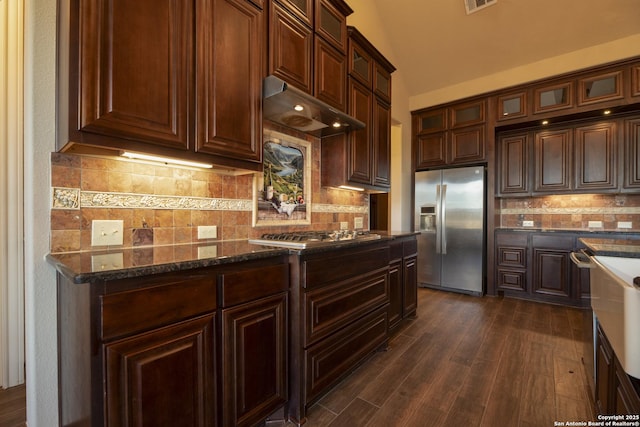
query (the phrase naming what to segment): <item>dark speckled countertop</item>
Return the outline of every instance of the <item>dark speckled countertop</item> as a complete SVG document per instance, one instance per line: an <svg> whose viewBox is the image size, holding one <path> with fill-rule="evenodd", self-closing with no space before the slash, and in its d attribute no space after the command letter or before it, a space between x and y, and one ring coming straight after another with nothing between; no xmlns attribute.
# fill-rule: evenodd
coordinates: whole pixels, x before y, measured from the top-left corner
<svg viewBox="0 0 640 427"><path fill-rule="evenodd" d="M251 244L247 240L229 241L201 244L188 244L119 249L66 253L52 253L47 255L46 259L60 273L76 284L108 280L115 280L227 264L260 259L279 255L322 252L358 245L375 243L416 234L412 232L376 232L381 235L381 240L356 241L345 241L337 244L300 250Z"/></svg>
<svg viewBox="0 0 640 427"><path fill-rule="evenodd" d="M595 255L624 257L633 258L640 258L640 240L636 239L610 238L580 238L579 240L586 246L589 251Z"/></svg>
<svg viewBox="0 0 640 427"><path fill-rule="evenodd" d="M200 244L188 244L146 247L70 253L55 253L47 255L47 261L51 264L63 275L74 283L84 283L105 280L115 280L149 275L260 259L289 253L288 249L280 248L266 247L250 244L246 240Z"/></svg>

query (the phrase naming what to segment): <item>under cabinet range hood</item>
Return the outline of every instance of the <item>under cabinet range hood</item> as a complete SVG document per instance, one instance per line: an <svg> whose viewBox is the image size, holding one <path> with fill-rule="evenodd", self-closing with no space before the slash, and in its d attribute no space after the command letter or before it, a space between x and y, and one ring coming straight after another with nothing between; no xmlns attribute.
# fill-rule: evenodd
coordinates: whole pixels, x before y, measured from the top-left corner
<svg viewBox="0 0 640 427"><path fill-rule="evenodd" d="M301 90L290 85L281 79L273 75L265 78L263 82L263 118L303 132L322 137L364 128L365 124Z"/></svg>

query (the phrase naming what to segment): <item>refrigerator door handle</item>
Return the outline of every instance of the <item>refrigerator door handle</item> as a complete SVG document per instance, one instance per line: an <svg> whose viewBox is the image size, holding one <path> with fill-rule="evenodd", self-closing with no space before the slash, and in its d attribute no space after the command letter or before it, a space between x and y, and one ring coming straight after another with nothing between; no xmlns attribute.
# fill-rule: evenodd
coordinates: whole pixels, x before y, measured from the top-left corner
<svg viewBox="0 0 640 427"><path fill-rule="evenodd" d="M436 231L436 254L441 254L441 216L442 212L441 205L441 186L436 184L436 221L435 225Z"/></svg>
<svg viewBox="0 0 640 427"><path fill-rule="evenodd" d="M441 209L441 225L440 229L441 233L441 253L446 255L447 251L447 246L446 223L446 198L447 184L443 185L442 186Z"/></svg>

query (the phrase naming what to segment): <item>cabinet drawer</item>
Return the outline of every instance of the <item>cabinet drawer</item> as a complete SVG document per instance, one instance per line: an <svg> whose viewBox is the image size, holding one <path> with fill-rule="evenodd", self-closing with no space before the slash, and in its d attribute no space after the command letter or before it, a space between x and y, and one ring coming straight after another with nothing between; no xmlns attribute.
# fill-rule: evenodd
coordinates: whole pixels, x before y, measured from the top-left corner
<svg viewBox="0 0 640 427"><path fill-rule="evenodd" d="M405 240L403 243L403 256L406 257L417 254L417 239L408 239L410 240Z"/></svg>
<svg viewBox="0 0 640 427"><path fill-rule="evenodd" d="M330 386L334 384L353 369L366 355L372 352L388 339L387 330L387 308L384 306L371 313L338 333L310 348L304 352L304 356L307 375L305 403L309 403L318 397Z"/></svg>
<svg viewBox="0 0 640 427"><path fill-rule="evenodd" d="M527 291L526 280L526 271L502 269L497 269L497 285L500 290L505 290Z"/></svg>
<svg viewBox="0 0 640 427"><path fill-rule="evenodd" d="M497 258L498 265L504 266L508 266L526 268L527 263L526 260L526 247L515 247L499 246L498 249L498 260Z"/></svg>
<svg viewBox="0 0 640 427"><path fill-rule="evenodd" d="M312 290L304 294L305 325L305 334L304 345L307 346L321 339L347 325L359 317L379 306L389 302L388 265L384 269L375 271L367 275L360 276L319 289Z"/></svg>
<svg viewBox="0 0 640 427"><path fill-rule="evenodd" d="M167 283L160 283L155 286L101 296L100 301L102 316L102 322L100 333L102 339L106 340L131 334L170 324L198 315L214 311L216 307L216 289L214 277L190 277L179 281L175 280Z"/></svg>
<svg viewBox="0 0 640 427"><path fill-rule="evenodd" d="M302 269L305 276L304 287L308 289L316 287L328 283L334 283L352 277L368 273L377 269L386 268L389 262L389 246L380 246L376 245L358 250L352 248L333 252L330 255L326 254L303 261Z"/></svg>
<svg viewBox="0 0 640 427"><path fill-rule="evenodd" d="M220 287L220 302L222 307L227 307L246 302L287 290L289 283L289 271L288 264L278 264L268 266L253 268L225 273L218 275L218 280Z"/></svg>

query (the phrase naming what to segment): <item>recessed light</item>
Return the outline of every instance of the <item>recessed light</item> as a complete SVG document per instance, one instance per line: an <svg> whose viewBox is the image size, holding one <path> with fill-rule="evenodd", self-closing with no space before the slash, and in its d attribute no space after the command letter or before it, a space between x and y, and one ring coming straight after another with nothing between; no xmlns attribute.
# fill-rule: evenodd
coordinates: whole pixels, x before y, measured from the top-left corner
<svg viewBox="0 0 640 427"><path fill-rule="evenodd" d="M540 123L543 125L545 125L549 124L549 121L548 120L544 120Z"/></svg>
<svg viewBox="0 0 640 427"><path fill-rule="evenodd" d="M605 115L607 115L611 114L611 110L606 110L602 113Z"/></svg>
<svg viewBox="0 0 640 427"><path fill-rule="evenodd" d="M332 126L335 128L339 128L343 125L338 121L334 121L336 122L333 122Z"/></svg>
<svg viewBox="0 0 640 427"><path fill-rule="evenodd" d="M294 106L294 110L297 111L303 111L304 109L303 105L297 104Z"/></svg>

